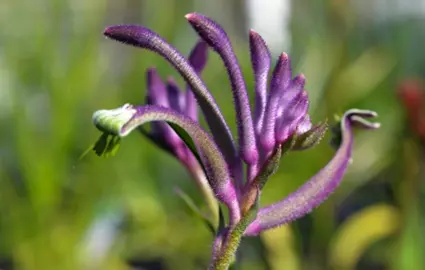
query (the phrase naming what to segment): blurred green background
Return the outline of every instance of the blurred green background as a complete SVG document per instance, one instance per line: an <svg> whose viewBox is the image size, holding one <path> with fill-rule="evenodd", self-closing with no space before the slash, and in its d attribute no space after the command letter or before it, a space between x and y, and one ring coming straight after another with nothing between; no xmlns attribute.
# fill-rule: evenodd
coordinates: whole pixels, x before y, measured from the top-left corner
<svg viewBox="0 0 425 270"><path fill-rule="evenodd" d="M326 118L332 121L334 114L353 107L377 110L382 129L371 132L361 132L356 135L354 161L341 187L323 204L311 214L293 224L270 231L257 238L247 238L242 243L240 269L395 269L406 270L425 269L424 154L421 137L409 128L407 116L410 106L398 95L400 83L411 78L418 80L425 75L425 31L425 1L329 0L267 1L143 0L72 0L1 0L0 8L0 269L205 269L209 259L212 237L205 225L192 214L173 190L177 185L202 205L203 200L184 168L174 159L137 134L125 139L118 154L108 160L91 154L82 159L78 157L101 135L91 122L92 113L98 109L115 108L125 103L143 104L145 92L145 69L155 65L163 78L172 74L183 87L183 81L164 60L150 52L125 46L104 38L101 33L106 25L127 23L144 25L159 33L186 55L198 38L184 18L185 14L195 11L212 17L228 30L246 78L251 98L253 94L253 82L248 47L248 28L255 28L269 43L275 57L282 51L289 52L295 71L306 75L311 104L310 113L315 123ZM279 200L304 183L334 155L327 138L317 148L285 156L279 170L267 184L262 199L262 206ZM218 56L211 52L203 77L235 133L234 111L226 72Z"/></svg>

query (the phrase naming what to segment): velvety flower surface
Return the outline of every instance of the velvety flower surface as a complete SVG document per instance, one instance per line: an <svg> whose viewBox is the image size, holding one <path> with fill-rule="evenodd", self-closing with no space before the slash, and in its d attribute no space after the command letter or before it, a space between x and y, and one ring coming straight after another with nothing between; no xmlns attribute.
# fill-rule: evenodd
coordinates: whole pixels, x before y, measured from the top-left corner
<svg viewBox="0 0 425 270"><path fill-rule="evenodd" d="M259 34L251 29L249 36L251 62L255 80L255 106L251 112L245 81L227 34L216 22L200 14L194 13L185 16L200 38L188 59L156 33L144 27L135 25L120 25L107 27L103 33L111 39L137 47L150 50L164 57L182 76L187 84L183 92L171 78L164 83L153 67L147 71L147 106L125 105L118 109L97 111L93 117L95 125L104 132L120 138L126 136L134 129L140 130L161 147L174 155L188 167L199 165L203 168L196 173L205 175L204 189L210 189L217 200L229 207L229 223L216 232L211 269L225 269L242 236L251 236L302 217L326 199L340 183L351 159L354 127L372 129L380 126L366 120L377 115L373 111L352 109L345 112L337 126L334 142L339 149L327 165L296 191L275 204L260 208L261 191L272 174L277 170L281 156L290 151L307 149L317 145L327 131L327 123L312 124L308 114L309 100L305 85L306 77L301 74L293 76L289 56L285 53L281 54L272 69L270 52L265 42ZM207 45L220 56L227 71L233 95L238 129L237 142L233 137L212 95L200 77L200 73L205 65ZM197 105L202 110L210 131L203 130L197 121ZM153 122L150 132L140 128L143 124ZM243 173L244 164L248 171Z"/></svg>
<svg viewBox="0 0 425 270"><path fill-rule="evenodd" d="M172 109L191 118L192 120L197 121L198 119L196 100L189 86L183 92L170 76L165 83L157 72L155 68L150 68L146 73L147 90L146 101L147 105L156 105ZM192 153L176 133L165 123L160 123L156 122L151 124L151 131L149 132L142 130L143 133L151 139L159 146L170 152L186 165L191 167L196 160ZM199 75L205 66L207 61L207 52L208 48L206 42L200 41L195 46L189 56L189 63Z"/></svg>

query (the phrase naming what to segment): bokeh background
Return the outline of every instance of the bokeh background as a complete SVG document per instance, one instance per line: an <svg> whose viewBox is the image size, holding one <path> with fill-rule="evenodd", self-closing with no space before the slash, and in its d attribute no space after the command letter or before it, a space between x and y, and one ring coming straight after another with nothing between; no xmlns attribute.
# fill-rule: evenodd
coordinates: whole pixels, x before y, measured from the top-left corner
<svg viewBox="0 0 425 270"><path fill-rule="evenodd" d="M136 134L125 139L117 155L109 159L100 158L92 153L79 160L80 155L101 135L91 123L92 113L98 109L118 107L125 103L142 104L146 90L145 69L155 65L163 78L172 74L182 86L184 82L164 60L150 52L125 46L104 38L101 33L106 25L127 23L144 25L159 33L187 55L198 38L184 18L185 13L197 11L216 19L229 33L253 98L253 82L248 49L248 29L253 28L266 38L275 57L284 50L291 56L295 71L306 75L311 104L310 112L314 121L328 120L352 107L377 110L382 127L379 131L356 133L354 160L342 185L328 200L311 214L291 224L242 241L240 269L318 269L395 269L406 270L425 269L424 155L425 127L421 81L425 74L425 0L322 0L318 1L262 0L173 0L71 0L1 0L0 7L0 269L205 269L210 255L212 237L204 223L191 213L174 191L177 185L202 206L203 200L184 168L172 157L154 146L146 139ZM306 181L331 158L334 152L326 138L318 147L304 152L290 154L283 159L278 173L267 183L262 200L263 205L279 200ZM233 131L235 126L231 92L224 67L216 54L211 53L203 78L213 93Z"/></svg>

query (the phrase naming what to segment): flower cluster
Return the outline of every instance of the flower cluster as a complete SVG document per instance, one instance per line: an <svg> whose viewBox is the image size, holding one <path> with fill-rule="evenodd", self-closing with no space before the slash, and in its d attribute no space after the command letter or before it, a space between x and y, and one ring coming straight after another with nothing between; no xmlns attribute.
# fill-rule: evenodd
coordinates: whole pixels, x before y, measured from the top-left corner
<svg viewBox="0 0 425 270"><path fill-rule="evenodd" d="M224 30L213 20L194 12L185 17L201 38L187 59L171 45L156 33L142 26L122 25L107 27L104 32L105 36L120 42L152 51L160 55L178 71L187 83L185 92L181 91L172 79L163 82L154 69L147 71L147 106L126 105L114 110L102 110L95 112L93 119L96 126L107 134L121 138L136 129L141 131L159 146L173 154L191 171L205 194L210 194L229 209L229 223L217 230L210 269L228 269L241 237L256 235L265 230L280 226L303 216L323 202L340 183L350 161L353 141L352 127L377 128L379 124L368 122L367 118L376 117L376 112L353 109L343 115L336 131L338 149L331 161L306 183L286 198L274 204L260 208L259 203L262 188L273 173L277 170L281 156L289 151L309 149L319 142L327 130L327 123L312 124L308 113L309 99L306 91L304 74L292 76L290 60L286 53L281 54L271 72L271 56L266 44L259 34L251 30L249 35L251 61L255 79L255 106L252 114L244 78L228 37ZM224 63L230 80L236 112L238 131L237 144L213 97L200 77L201 72L206 63L208 47L217 53ZM205 131L198 123L197 106L202 110L210 132ZM152 122L151 131L141 130L141 125ZM268 74L272 73L269 83Z"/></svg>

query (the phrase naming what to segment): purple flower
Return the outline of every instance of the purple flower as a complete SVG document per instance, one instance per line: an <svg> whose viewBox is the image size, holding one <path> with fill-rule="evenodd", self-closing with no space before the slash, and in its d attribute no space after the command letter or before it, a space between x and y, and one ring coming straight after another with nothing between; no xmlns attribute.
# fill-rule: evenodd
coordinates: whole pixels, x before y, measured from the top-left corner
<svg viewBox="0 0 425 270"><path fill-rule="evenodd" d="M142 26L130 25L110 26L103 33L110 38L137 47L148 49L161 55L180 73L187 83L186 91L182 92L172 79L162 82L154 68L148 71L148 87L147 106L126 105L118 109L97 111L93 116L94 122L99 129L120 138L146 123L154 121L151 132L142 131L159 145L172 153L188 167L200 162L211 190L218 201L224 203L229 209L229 223L216 234L211 269L227 269L242 236L256 235L263 231L288 223L307 214L327 198L339 185L350 162L353 140L352 127L369 128L378 128L379 124L369 122L365 119L378 116L373 111L351 109L344 114L337 126L334 142L338 149L334 157L326 166L296 191L277 203L262 208L258 207L262 189L272 174L277 170L281 156L291 151L308 149L318 144L328 129L326 122L313 125L308 114L309 99L305 88L305 76L300 74L293 77L289 55L283 52L277 60L269 83L268 78L271 66L271 56L266 44L258 33L250 30L250 43L251 61L255 79L255 108L252 114L244 79L227 34L218 24L203 15L193 13L185 16L202 40L196 46L188 60L156 33ZM235 105L238 130L238 141L234 140L215 100L200 77L200 73L206 62L206 49L207 45L220 56L228 73ZM196 103L204 114L210 133L204 130L197 121ZM247 168L247 173L242 172L244 163Z"/></svg>
<svg viewBox="0 0 425 270"><path fill-rule="evenodd" d="M147 105L155 105L172 109L191 118L194 122L198 120L196 100L188 84L183 92L176 83L173 78L169 77L164 84L155 68L149 68L146 73L147 90L146 101ZM171 153L184 164L188 167L196 166L197 161L190 150L172 128L167 123L151 123L151 131L149 132L141 128L142 133L149 138L160 147ZM189 63L199 75L206 65L207 59L207 52L208 48L206 42L199 41L193 49L189 57Z"/></svg>

